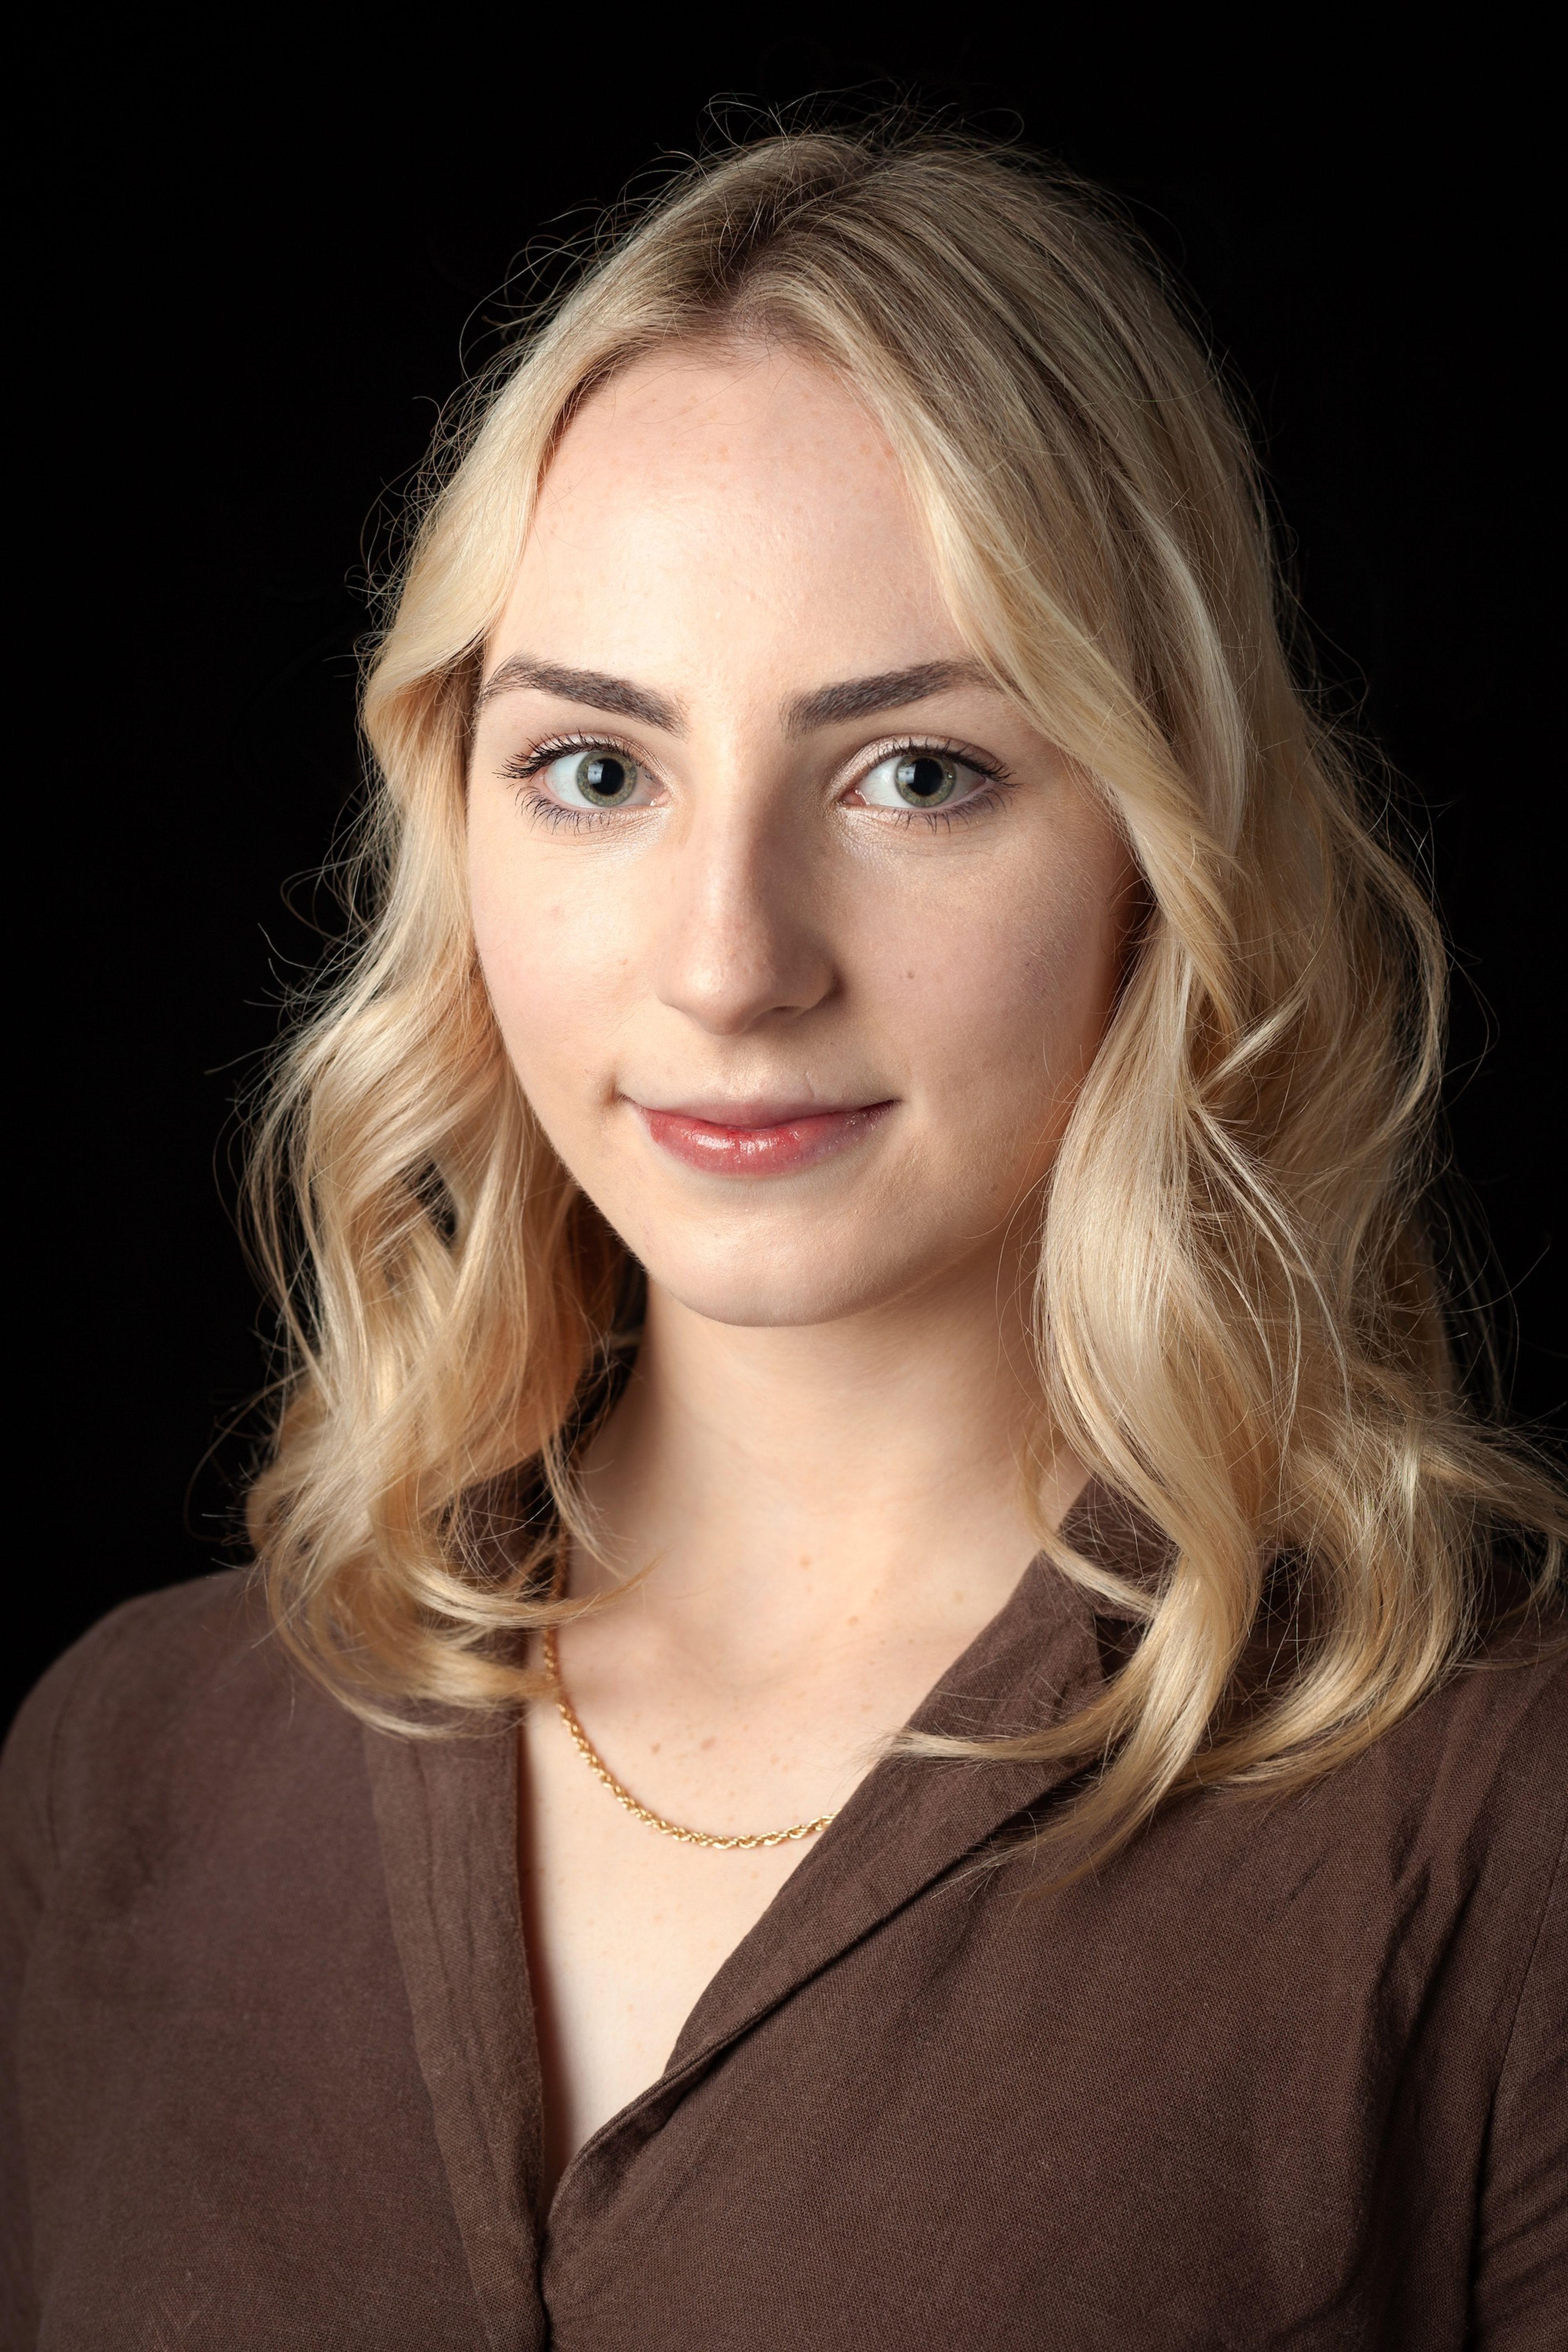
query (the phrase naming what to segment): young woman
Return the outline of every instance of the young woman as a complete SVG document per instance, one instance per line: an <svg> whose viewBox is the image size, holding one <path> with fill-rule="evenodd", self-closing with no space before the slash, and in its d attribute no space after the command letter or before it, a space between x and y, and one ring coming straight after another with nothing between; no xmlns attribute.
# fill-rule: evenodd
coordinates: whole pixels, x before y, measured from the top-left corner
<svg viewBox="0 0 1568 2352"><path fill-rule="evenodd" d="M1461 1407L1418 1204L1441 1030L1438 935L1281 653L1277 589L1247 446L1200 354L1119 230L1084 194L973 143L814 135L775 138L694 173L536 329L442 457L370 669L363 714L376 768L363 940L290 1042L257 1138L258 1224L293 1350L275 1451L251 1497L257 1569L130 1603L57 1665L24 1711L5 1767L8 2344L661 2352L659 2347L1546 2347L1568 2329L1564 1671L1549 1599L1563 1514L1551 1484Z"/></svg>

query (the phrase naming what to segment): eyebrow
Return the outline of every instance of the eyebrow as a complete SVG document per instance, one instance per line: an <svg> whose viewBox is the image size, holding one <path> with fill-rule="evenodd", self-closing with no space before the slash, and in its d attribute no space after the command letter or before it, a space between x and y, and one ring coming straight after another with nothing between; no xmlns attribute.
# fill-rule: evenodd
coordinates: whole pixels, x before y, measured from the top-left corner
<svg viewBox="0 0 1568 2352"><path fill-rule="evenodd" d="M855 720L925 699L959 686L992 686L994 682L977 661L946 659L834 683L791 699L784 709L785 731L795 737L829 725ZM475 715L499 696L531 688L619 716L639 719L673 734L681 732L685 715L680 706L652 688L608 674L571 667L518 654L502 662L482 688L475 704Z"/></svg>
<svg viewBox="0 0 1568 2352"><path fill-rule="evenodd" d="M503 661L482 688L475 703L475 715L491 700L510 691L531 688L618 716L638 719L669 732L679 732L683 716L680 707L655 690L607 674L574 668L519 655Z"/></svg>
<svg viewBox="0 0 1568 2352"><path fill-rule="evenodd" d="M804 734L827 725L863 719L884 710L917 702L958 686L992 686L994 681L979 663L969 660L942 660L836 683L794 699L785 707L785 728L791 735Z"/></svg>

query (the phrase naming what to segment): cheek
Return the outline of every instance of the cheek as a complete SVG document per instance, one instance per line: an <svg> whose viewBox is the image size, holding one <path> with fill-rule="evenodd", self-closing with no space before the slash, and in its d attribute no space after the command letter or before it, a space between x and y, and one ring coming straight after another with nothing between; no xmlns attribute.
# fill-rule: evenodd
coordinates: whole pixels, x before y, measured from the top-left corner
<svg viewBox="0 0 1568 2352"><path fill-rule="evenodd" d="M509 856L506 836L479 822L470 835L469 890L476 944L488 990L512 1064L530 1096L549 1094L572 1073L579 1078L602 1053L613 1028L629 963L626 914L613 898L581 888L581 877L563 873L554 860Z"/></svg>
<svg viewBox="0 0 1568 2352"><path fill-rule="evenodd" d="M1117 859L1029 863L1014 876L988 877L992 886L963 906L931 908L907 935L907 951L886 967L897 975L898 1014L911 1065L921 1071L931 1096L963 1106L965 1122L988 1133L1037 1119L1054 1104L1067 1108L1096 1050L1113 1001L1120 961Z"/></svg>

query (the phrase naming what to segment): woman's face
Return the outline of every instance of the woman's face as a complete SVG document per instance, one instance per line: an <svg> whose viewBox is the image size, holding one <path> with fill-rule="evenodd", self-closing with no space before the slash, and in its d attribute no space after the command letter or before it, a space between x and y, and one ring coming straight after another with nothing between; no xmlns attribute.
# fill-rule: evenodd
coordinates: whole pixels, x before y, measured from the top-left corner
<svg viewBox="0 0 1568 2352"><path fill-rule="evenodd" d="M585 404L561 443L507 606L487 648L469 787L469 867L478 949L507 1047L530 1101L562 1160L658 1283L700 1315L743 1325L815 1324L879 1307L995 1260L1014 1214L1046 1171L1110 1013L1131 868L1110 817L1068 761L977 670L942 600L921 530L890 448L856 400L816 365L778 352L665 356L638 365Z"/></svg>

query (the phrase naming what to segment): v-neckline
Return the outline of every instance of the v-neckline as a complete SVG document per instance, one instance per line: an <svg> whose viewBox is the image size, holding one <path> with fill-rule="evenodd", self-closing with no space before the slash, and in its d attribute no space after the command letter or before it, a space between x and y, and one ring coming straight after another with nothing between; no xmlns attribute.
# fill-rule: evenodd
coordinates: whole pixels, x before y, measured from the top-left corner
<svg viewBox="0 0 1568 2352"><path fill-rule="evenodd" d="M521 2352L545 2340L522 2307L535 2308L539 2253L590 2226L620 2173L728 2045L904 1905L959 1867L1068 1777L1068 1765L884 1756L708 1982L687 2017L661 2074L595 2131L565 2166L546 2212L540 2212L543 2139L542 2088L518 1871L519 1744L512 1726L435 1742L365 1729L365 1748L395 1936L422 2067L471 2275L494 2352ZM940 1678L910 1720L919 1731L994 1738L1064 1718L1091 1696L1102 1675L1088 1597L1037 1558L996 1613ZM1125 1530L1106 1526L1090 1488L1063 1523L1088 1549L1127 1554Z"/></svg>

